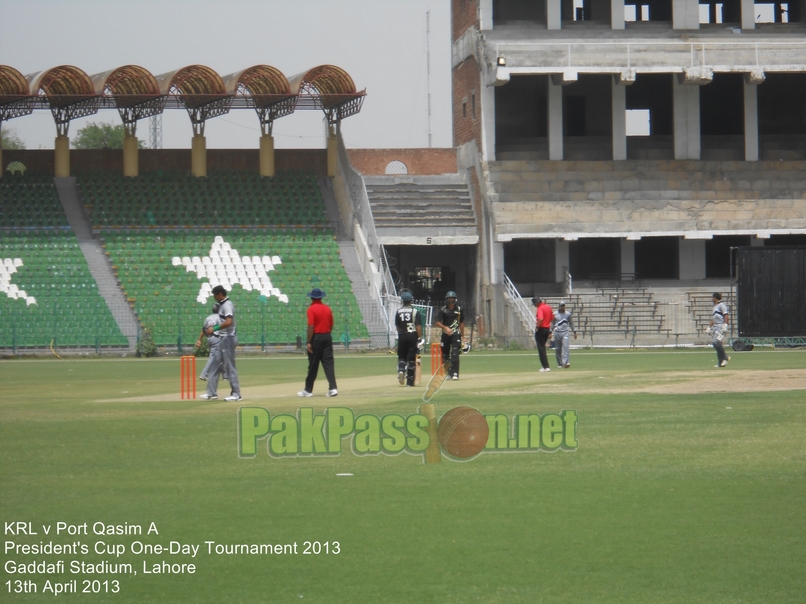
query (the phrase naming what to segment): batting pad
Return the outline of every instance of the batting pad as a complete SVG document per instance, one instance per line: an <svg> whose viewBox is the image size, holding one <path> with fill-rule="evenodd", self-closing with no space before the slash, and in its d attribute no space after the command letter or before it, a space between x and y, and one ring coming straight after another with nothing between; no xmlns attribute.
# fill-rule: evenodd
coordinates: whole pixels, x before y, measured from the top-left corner
<svg viewBox="0 0 806 604"><path fill-rule="evenodd" d="M447 360L437 371L432 377L422 398L423 402L428 403L440 388L450 372L451 364L450 360Z"/></svg>

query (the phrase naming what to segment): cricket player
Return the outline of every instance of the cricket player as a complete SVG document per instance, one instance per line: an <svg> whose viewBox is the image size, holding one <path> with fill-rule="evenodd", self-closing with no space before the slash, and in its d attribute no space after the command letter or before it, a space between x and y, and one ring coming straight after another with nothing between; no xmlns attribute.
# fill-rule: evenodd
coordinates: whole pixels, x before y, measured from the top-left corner
<svg viewBox="0 0 806 604"><path fill-rule="evenodd" d="M551 335L551 327L554 316L551 308L541 297L533 297L532 302L536 309L536 325L535 338L541 365L540 372L549 372L550 368L546 349L546 345Z"/></svg>
<svg viewBox="0 0 806 604"><path fill-rule="evenodd" d="M566 305L565 301L560 301L558 308L558 312L554 315L551 326L554 338L556 359L557 359L558 368L570 368L570 334L573 333L574 339L577 340L577 334L574 327L571 312L566 310Z"/></svg>
<svg viewBox="0 0 806 604"><path fill-rule="evenodd" d="M212 290L212 294L220 306L219 311L220 324L204 329L205 335L219 334L220 340L218 347L218 353L208 375L207 392L199 396L206 400L216 400L219 375L224 374L228 376L232 393L224 399L228 401L238 401L242 400L237 372L235 364L235 350L238 342L236 328L234 305L227 296L226 290L220 285L216 285Z"/></svg>
<svg viewBox="0 0 806 604"><path fill-rule="evenodd" d="M722 301L722 297L721 293L715 292L712 297L714 305L713 314L710 323L710 329L712 337L712 345L716 349L718 357L718 363L715 367L725 367L730 359L724 350L723 341L727 333L729 321L729 310L726 304Z"/></svg>
<svg viewBox="0 0 806 604"><path fill-rule="evenodd" d="M205 330L210 327L220 324L220 319L218 314L220 309L220 304L216 302L212 307L212 314L205 319L201 333L196 342L196 348L201 347L202 337L207 337L209 350L209 355L208 360L199 377L199 380L206 381L210 370L218 353L218 345L220 341L220 337L216 331L211 336L205 336Z"/></svg>
<svg viewBox="0 0 806 604"><path fill-rule="evenodd" d="M395 318L395 324L398 334L398 384L413 387L415 383L416 358L422 337L422 313L412 306L413 294L405 288L400 294L403 305L397 312Z"/></svg>
<svg viewBox="0 0 806 604"><path fill-rule="evenodd" d="M312 299L307 311L307 350L309 366L304 389L297 394L301 397L312 397L314 383L316 379L320 363L324 370L328 383L327 397L333 397L338 395L335 373L332 339L333 317L331 309L322 302L327 293L318 288L314 288L306 296Z"/></svg>
<svg viewBox="0 0 806 604"><path fill-rule="evenodd" d="M445 304L440 311L439 318L435 325L444 331L441 338L442 359L444 364L449 358L451 362L451 372L450 379L459 380L459 355L464 341L464 317L462 308L456 304L456 292L448 291L445 297Z"/></svg>

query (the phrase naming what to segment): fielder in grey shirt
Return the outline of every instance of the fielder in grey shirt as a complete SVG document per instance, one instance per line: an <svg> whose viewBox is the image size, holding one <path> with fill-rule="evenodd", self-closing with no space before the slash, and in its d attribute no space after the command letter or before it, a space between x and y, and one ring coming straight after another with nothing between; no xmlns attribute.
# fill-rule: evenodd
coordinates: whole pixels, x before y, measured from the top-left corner
<svg viewBox="0 0 806 604"><path fill-rule="evenodd" d="M231 389L231 395L225 398L226 401L241 401L241 397L238 376L235 364L235 349L238 343L236 327L234 306L227 296L227 292L222 285L216 285L211 292L220 306L219 313L220 325L205 329L205 335L217 333L220 338L217 355L210 370L206 393L200 397L207 400L217 400L217 388L219 377L222 373L228 377Z"/></svg>
<svg viewBox="0 0 806 604"><path fill-rule="evenodd" d="M718 363L716 367L725 367L730 359L724 349L723 342L724 338L727 334L729 319L729 310L726 304L722 300L722 294L717 292L713 294L712 298L715 306L714 307L710 327L712 338L712 344L717 352L718 358Z"/></svg>
<svg viewBox="0 0 806 604"><path fill-rule="evenodd" d="M558 312L554 316L552 323L552 330L554 338L555 352L556 357L559 368L570 368L570 334L573 333L574 339L578 338L573 324L572 313L566 310L566 303L561 301L558 308Z"/></svg>

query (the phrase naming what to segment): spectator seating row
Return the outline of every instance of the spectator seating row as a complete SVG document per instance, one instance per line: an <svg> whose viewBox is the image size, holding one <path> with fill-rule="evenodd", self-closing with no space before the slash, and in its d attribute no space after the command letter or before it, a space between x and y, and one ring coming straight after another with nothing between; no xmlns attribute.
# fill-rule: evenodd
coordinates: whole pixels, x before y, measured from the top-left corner
<svg viewBox="0 0 806 604"><path fill-rule="evenodd" d="M86 211L96 229L142 226L168 226L177 227L226 225L241 226L313 225L324 226L327 222L322 198L315 175L311 173L281 173L272 178L262 178L256 174L244 173L239 175L212 173L206 178L175 174L165 175L155 174L129 178L103 173L85 175L79 178L79 185Z"/></svg>
<svg viewBox="0 0 806 604"><path fill-rule="evenodd" d="M24 176L12 176L8 175L0 179L0 228L16 229L21 228L70 228L52 180L49 176L28 174Z"/></svg>

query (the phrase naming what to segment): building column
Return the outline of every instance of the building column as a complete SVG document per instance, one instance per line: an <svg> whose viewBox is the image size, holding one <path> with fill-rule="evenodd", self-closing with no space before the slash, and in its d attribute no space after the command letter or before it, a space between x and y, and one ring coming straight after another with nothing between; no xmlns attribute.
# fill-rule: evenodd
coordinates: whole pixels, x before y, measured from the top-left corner
<svg viewBox="0 0 806 604"><path fill-rule="evenodd" d="M503 278L504 272L504 246L503 242L493 241L491 245L490 265L491 269L491 284L497 284L505 282Z"/></svg>
<svg viewBox="0 0 806 604"><path fill-rule="evenodd" d="M546 8L547 30L561 30L561 0L546 0Z"/></svg>
<svg viewBox="0 0 806 604"><path fill-rule="evenodd" d="M626 275L635 275L635 240L622 239L620 248L621 256L621 272L622 278Z"/></svg>
<svg viewBox="0 0 806 604"><path fill-rule="evenodd" d="M688 239L682 238L679 243L679 280L700 280L705 279L706 275L706 252L705 254L706 243L704 239Z"/></svg>
<svg viewBox="0 0 806 604"><path fill-rule="evenodd" d="M192 154L191 159L191 170L193 175L197 177L207 177L206 152L206 140L204 136L200 134L195 134L192 139L192 146L191 150Z"/></svg>
<svg viewBox="0 0 806 604"><path fill-rule="evenodd" d="M624 0L611 0L611 30L621 30L625 29L625 17Z"/></svg>
<svg viewBox="0 0 806 604"><path fill-rule="evenodd" d="M493 0L480 0L478 10L479 26L481 31L490 30L494 28L493 17Z"/></svg>
<svg viewBox="0 0 806 604"><path fill-rule="evenodd" d="M58 135L55 140L54 177L70 177L70 163L69 138L65 135Z"/></svg>
<svg viewBox="0 0 806 604"><path fill-rule="evenodd" d="M758 108L757 95L757 84L748 83L746 77L743 84L744 94L744 131L745 153L745 161L759 161L759 156Z"/></svg>
<svg viewBox="0 0 806 604"><path fill-rule="evenodd" d="M548 116L549 160L562 160L564 152L563 147L563 98L562 85L554 84L553 79L550 75L547 79L548 105Z"/></svg>
<svg viewBox="0 0 806 604"><path fill-rule="evenodd" d="M337 175L338 157L338 142L337 133L335 127L328 127L327 146L327 162L328 176L332 178Z"/></svg>
<svg viewBox="0 0 806 604"><path fill-rule="evenodd" d="M699 86L695 84L681 84L679 77L675 75L673 79L674 132L674 144L675 160L692 159L699 160L701 155L699 96Z"/></svg>
<svg viewBox="0 0 806 604"><path fill-rule="evenodd" d="M483 161L495 161L496 156L495 119L495 86L485 86L482 84L480 93L481 109L481 125L482 131L481 152Z"/></svg>
<svg viewBox="0 0 806 604"><path fill-rule="evenodd" d="M137 136L127 133L125 133L123 143L123 173L124 177L137 177L139 174L139 148Z"/></svg>
<svg viewBox="0 0 806 604"><path fill-rule="evenodd" d="M570 272L570 248L569 241L562 239L555 239L555 282L560 283L564 281L565 277L565 271Z"/></svg>
<svg viewBox="0 0 806 604"><path fill-rule="evenodd" d="M627 154L626 115L626 86L618 84L615 77L611 79L612 103L612 160L627 160Z"/></svg>
<svg viewBox="0 0 806 604"><path fill-rule="evenodd" d="M273 136L269 134L263 134L260 139L259 156L259 172L261 177L271 177L275 176L275 152Z"/></svg>
<svg viewBox="0 0 806 604"><path fill-rule="evenodd" d="M755 29L755 19L756 15L755 10L755 0L741 0L741 29Z"/></svg>
<svg viewBox="0 0 806 604"><path fill-rule="evenodd" d="M673 0L673 29L679 29L688 30L699 29L699 0Z"/></svg>

